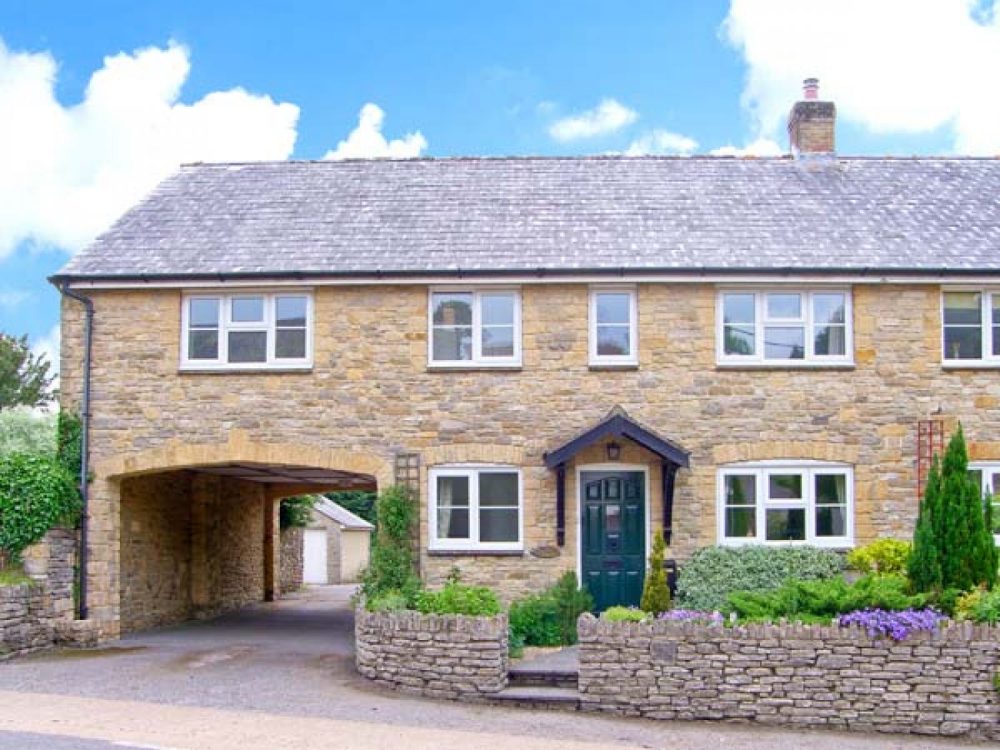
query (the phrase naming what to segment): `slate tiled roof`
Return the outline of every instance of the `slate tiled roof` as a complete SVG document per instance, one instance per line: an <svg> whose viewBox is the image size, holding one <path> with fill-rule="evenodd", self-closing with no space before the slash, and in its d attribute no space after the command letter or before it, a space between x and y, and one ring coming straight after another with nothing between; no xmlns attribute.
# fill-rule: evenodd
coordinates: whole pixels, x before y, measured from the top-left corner
<svg viewBox="0 0 1000 750"><path fill-rule="evenodd" d="M700 271L847 270L1000 271L1000 159L945 158L835 158L822 161L717 158L597 157L589 158L468 158L389 161L293 162L185 166L67 265L60 277L177 277L225 274L350 274L391 273L629 270Z"/></svg>
<svg viewBox="0 0 1000 750"><path fill-rule="evenodd" d="M320 513L338 524L345 529L352 530L362 530L371 531L375 529L374 525L356 515L342 506L322 496L317 496L317 502L313 509Z"/></svg>

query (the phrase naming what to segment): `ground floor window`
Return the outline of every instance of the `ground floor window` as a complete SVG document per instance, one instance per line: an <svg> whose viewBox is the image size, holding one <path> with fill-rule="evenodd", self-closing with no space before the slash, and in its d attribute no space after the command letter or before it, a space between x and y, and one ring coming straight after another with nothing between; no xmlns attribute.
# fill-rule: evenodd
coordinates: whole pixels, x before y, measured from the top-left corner
<svg viewBox="0 0 1000 750"><path fill-rule="evenodd" d="M521 550L523 537L522 486L520 470L508 467L478 467L458 466L434 468L430 471L429 546L430 550L481 550Z"/></svg>
<svg viewBox="0 0 1000 750"><path fill-rule="evenodd" d="M976 462L969 465L970 476L978 483L985 499L992 503L993 527L992 531L997 542L1000 543L1000 461L996 462Z"/></svg>
<svg viewBox="0 0 1000 750"><path fill-rule="evenodd" d="M759 543L770 544L804 543L836 547L852 546L853 540L853 470L843 465L796 462L766 462L768 463L734 465L720 469L718 487L718 541L723 544Z"/></svg>

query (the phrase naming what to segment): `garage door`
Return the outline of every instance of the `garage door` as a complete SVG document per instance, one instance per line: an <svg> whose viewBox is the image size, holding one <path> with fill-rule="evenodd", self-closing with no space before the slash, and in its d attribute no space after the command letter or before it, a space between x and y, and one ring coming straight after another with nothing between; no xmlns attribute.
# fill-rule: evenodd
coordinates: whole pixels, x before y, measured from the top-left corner
<svg viewBox="0 0 1000 750"><path fill-rule="evenodd" d="M304 560L303 579L306 584L327 584L327 532L324 530L306 529L304 533Z"/></svg>

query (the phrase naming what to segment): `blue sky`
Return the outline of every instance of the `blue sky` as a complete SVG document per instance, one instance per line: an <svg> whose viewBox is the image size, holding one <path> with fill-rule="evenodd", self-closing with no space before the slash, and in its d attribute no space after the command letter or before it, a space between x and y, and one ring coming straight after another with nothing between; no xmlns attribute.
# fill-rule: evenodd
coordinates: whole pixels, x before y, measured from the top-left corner
<svg viewBox="0 0 1000 750"><path fill-rule="evenodd" d="M860 0L642 0L611 2L541 0L388 2L187 2L61 2L6 0L0 6L0 163L15 166L0 172L0 328L51 349L59 296L43 280L176 165L175 161L335 156L644 153L704 154L723 148L767 155L786 149L782 119L807 74L821 77L821 92L839 103L838 151L845 154L1000 153L1000 107L982 103L981 91L997 91L992 77L1000 67L1000 29L994 1L952 0L920 4L883 0L877 9Z"/></svg>

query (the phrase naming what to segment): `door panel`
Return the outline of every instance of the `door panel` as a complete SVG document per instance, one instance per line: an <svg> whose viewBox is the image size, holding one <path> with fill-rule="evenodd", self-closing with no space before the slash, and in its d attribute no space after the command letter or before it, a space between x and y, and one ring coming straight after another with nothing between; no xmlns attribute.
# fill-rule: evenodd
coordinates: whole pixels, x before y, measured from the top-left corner
<svg viewBox="0 0 1000 750"><path fill-rule="evenodd" d="M313 584L328 584L327 554L327 532L323 530L305 529L303 537L303 582Z"/></svg>
<svg viewBox="0 0 1000 750"><path fill-rule="evenodd" d="M583 472L581 476L582 495L582 578L595 600L595 609L599 611L614 605L638 606L640 600L645 571L645 496L644 475L639 472Z"/></svg>

